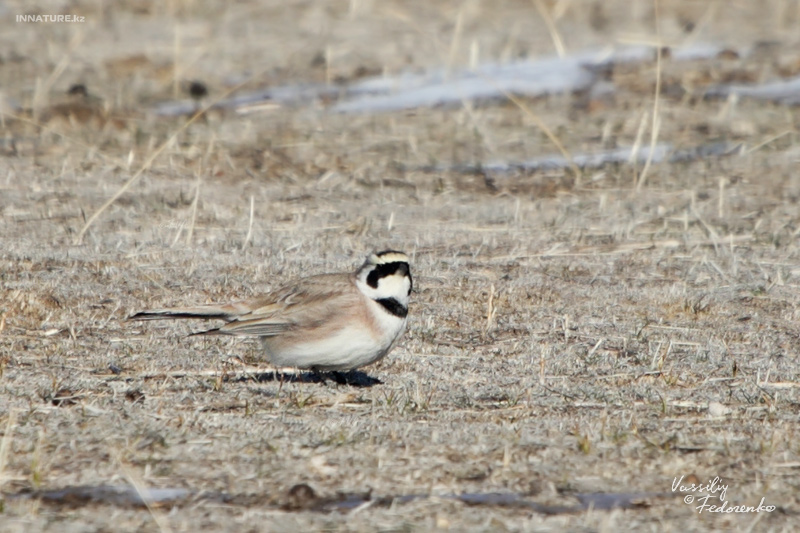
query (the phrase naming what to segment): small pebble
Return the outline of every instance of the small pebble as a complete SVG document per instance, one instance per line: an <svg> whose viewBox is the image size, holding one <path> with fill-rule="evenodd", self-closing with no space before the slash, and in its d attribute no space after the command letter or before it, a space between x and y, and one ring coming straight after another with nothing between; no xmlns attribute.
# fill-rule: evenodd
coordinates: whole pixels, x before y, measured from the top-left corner
<svg viewBox="0 0 800 533"><path fill-rule="evenodd" d="M709 416L714 417L720 417L728 415L732 410L719 402L709 402L708 408Z"/></svg>

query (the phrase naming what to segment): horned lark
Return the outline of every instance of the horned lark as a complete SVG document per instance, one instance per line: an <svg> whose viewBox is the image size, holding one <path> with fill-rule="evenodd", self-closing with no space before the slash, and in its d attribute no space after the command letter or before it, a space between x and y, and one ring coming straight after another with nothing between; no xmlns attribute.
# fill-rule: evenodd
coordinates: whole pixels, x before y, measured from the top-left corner
<svg viewBox="0 0 800 533"><path fill-rule="evenodd" d="M412 279L407 254L389 250L370 255L356 272L315 275L305 278L260 297L222 305L204 305L192 307L157 309L140 312L129 318L138 320L190 318L225 320L226 324L218 328L200 332L195 335L221 334L259 336L271 364L318 371L343 371L355 369L378 361L389 353L399 340L406 328L409 298L412 288Z"/></svg>

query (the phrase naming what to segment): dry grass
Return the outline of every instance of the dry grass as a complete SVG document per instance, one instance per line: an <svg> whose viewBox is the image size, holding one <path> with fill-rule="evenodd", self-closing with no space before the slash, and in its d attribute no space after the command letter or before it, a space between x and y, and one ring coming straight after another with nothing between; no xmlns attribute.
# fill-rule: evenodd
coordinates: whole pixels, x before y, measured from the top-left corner
<svg viewBox="0 0 800 533"><path fill-rule="evenodd" d="M768 514L699 514L678 499L642 509L554 516L433 499L342 514L279 511L268 505L233 506L213 503L145 509L98 505L57 507L30 500L0 500L0 531L181 530L581 530L790 530L800 507L798 284L800 280L796 110L751 101L704 101L693 92L718 81L797 75L798 3L777 0L765 8L744 1L719 4L661 0L661 40L670 43L705 40L738 47L771 38L759 57L624 66L609 74L620 91L609 100L587 103L581 95L553 97L509 103L366 116L330 115L317 105L243 116L210 114L188 125L185 119L155 119L144 112L151 103L174 98L183 80L202 79L218 98L246 72L266 71L251 86L357 78L364 73L465 65L477 54L481 60L552 54L553 43L536 5L547 9L568 53L621 39L653 39L651 2L520 2L495 7L479 2L374 2L242 4L199 2L72 4L64 8L87 17L86 25L5 24L2 93L35 110L17 120L6 115L0 164L0 493L78 485L123 484L259 495L272 503L301 481L324 493L373 491L375 495L512 491L546 504L568 503L574 492L669 492L674 477L724 478L731 505L757 505L762 496L779 510ZM129 324L123 318L140 308L247 297L299 275L354 268L372 248L400 248L412 254L416 284L409 332L398 350L368 372L385 383L369 388L253 379L252 369L263 366L255 342L185 338L193 324ZM644 116L653 121L655 85L660 84L658 140L689 146L716 139L742 142L751 148L739 157L648 167L645 183L641 169L622 165L575 177L569 172L498 177L402 171L431 164L521 159L553 152L552 135L571 153L636 142ZM58 96L79 81L100 100L79 105ZM90 216L129 181L130 185L75 241ZM11 2L12 14L51 8Z"/></svg>

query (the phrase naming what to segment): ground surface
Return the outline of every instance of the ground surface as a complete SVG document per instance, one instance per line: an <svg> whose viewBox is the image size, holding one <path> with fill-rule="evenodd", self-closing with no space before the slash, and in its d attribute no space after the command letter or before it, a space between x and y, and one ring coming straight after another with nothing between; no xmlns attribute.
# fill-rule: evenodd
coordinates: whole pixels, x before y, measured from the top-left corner
<svg viewBox="0 0 800 533"><path fill-rule="evenodd" d="M748 100L707 100L695 95L706 85L725 81L758 82L795 76L800 70L800 6L797 1L661 2L659 16L663 43L707 42L757 52L742 58L733 53L700 62L663 62L659 139L687 147L720 140L745 143L742 156L650 167L640 188L642 166L620 165L573 175L569 170L495 177L401 170L416 166L529 158L558 152L533 118L534 113L572 154L634 143L642 125L648 142L657 68L650 61L611 72L617 92L596 104L579 95L555 95L521 103L498 102L374 115L335 115L321 102L245 115L214 113L185 127L186 117L156 119L146 111L156 103L181 97L188 79L207 83L212 100L244 80L252 87L304 82L346 83L363 76L552 55L554 43L535 2L204 2L3 2L0 14L0 81L5 115L0 151L0 433L0 531L397 531L792 530L800 511L799 394L800 177L797 109ZM416 284L408 334L390 357L365 371L384 383L367 388L272 379L254 341L186 338L200 323L129 323L124 317L143 308L236 299L266 291L297 276L356 268L370 249L399 248L411 254ZM549 516L523 509L467 505L435 496L473 492L517 493L542 504L575 504L574 493L668 492L679 477L723 480L728 505L775 505L774 513L701 514L677 496L632 509ZM569 52L621 42L653 43L656 17L650 2L594 1L542 1ZM111 503L53 505L8 494L84 485L129 485L222 492L254 498L250 503L190 502L147 509ZM428 493L435 498L333 513L285 509L288 489L305 482L323 496L372 491L372 497ZM177 136L123 195L79 235L87 220L177 131ZM27 13L83 15L84 23L16 23L14 16ZM77 106L66 90L84 82L91 96Z"/></svg>

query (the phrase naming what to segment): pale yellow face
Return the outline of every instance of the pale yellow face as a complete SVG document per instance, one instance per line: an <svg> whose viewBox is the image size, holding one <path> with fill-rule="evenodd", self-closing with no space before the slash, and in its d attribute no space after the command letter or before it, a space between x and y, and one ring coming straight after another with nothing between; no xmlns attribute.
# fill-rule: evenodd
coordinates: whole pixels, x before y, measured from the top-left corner
<svg viewBox="0 0 800 533"><path fill-rule="evenodd" d="M370 255L358 274L363 289L372 299L393 299L407 306L413 284L408 256L402 252L389 250Z"/></svg>

